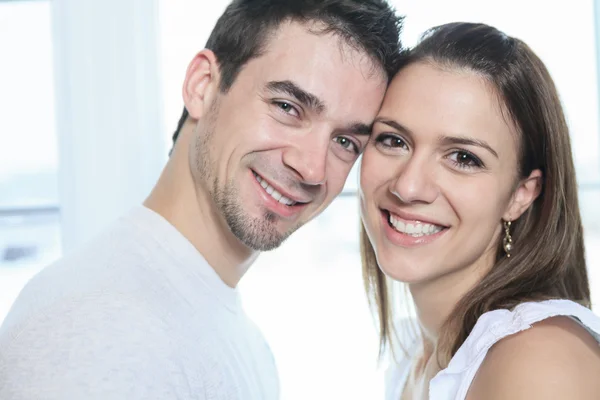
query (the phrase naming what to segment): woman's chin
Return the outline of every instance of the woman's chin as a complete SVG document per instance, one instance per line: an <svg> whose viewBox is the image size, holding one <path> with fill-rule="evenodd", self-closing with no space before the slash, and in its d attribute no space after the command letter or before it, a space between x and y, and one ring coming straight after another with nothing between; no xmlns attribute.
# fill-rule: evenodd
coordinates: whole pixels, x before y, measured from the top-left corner
<svg viewBox="0 0 600 400"><path fill-rule="evenodd" d="M424 282L432 278L422 269L415 269L414 266L402 265L398 265L388 266L387 265L379 263L380 269L388 278L398 282L409 284L414 284Z"/></svg>

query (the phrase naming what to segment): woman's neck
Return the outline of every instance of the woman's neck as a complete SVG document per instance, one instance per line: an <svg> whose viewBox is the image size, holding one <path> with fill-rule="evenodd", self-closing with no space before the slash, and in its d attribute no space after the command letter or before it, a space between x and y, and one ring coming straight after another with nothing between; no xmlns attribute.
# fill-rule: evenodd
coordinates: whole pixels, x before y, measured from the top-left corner
<svg viewBox="0 0 600 400"><path fill-rule="evenodd" d="M448 320L459 302L480 282L493 266L494 254L485 254L478 261L471 266L459 269L430 281L410 284L409 288L413 299L418 320L422 334L424 355L433 355L438 347L438 343L443 326Z"/></svg>

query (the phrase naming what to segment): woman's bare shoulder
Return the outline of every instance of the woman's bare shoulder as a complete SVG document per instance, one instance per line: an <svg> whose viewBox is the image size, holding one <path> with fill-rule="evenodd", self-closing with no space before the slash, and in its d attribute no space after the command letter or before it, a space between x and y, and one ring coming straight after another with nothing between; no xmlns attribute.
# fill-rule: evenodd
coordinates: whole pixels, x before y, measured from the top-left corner
<svg viewBox="0 0 600 400"><path fill-rule="evenodd" d="M575 398L585 400L597 399L600 392L600 346L594 337L581 325L569 317L559 316L549 318L535 324L530 328L502 339L491 348L477 373L467 396L467 400L524 399L554 399Z"/></svg>

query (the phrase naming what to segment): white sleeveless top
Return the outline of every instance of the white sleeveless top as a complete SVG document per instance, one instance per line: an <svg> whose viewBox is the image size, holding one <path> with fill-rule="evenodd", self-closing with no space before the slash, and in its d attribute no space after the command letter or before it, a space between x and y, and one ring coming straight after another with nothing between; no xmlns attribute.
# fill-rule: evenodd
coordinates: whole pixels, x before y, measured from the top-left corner
<svg viewBox="0 0 600 400"><path fill-rule="evenodd" d="M429 400L464 400L477 371L482 363L489 349L497 342L503 338L527 329L535 323L554 316L569 316L589 331L600 344L600 317L596 316L592 311L570 300L549 300L541 302L529 302L520 304L513 310L496 310L485 313L478 320L470 334L451 360L447 368L439 372L430 382L429 395ZM400 400L402 392L409 374L411 361L410 357L404 357L397 363L393 363L386 373L386 400ZM415 346L408 349L410 356ZM402 351L398 351L398 355L403 355Z"/></svg>

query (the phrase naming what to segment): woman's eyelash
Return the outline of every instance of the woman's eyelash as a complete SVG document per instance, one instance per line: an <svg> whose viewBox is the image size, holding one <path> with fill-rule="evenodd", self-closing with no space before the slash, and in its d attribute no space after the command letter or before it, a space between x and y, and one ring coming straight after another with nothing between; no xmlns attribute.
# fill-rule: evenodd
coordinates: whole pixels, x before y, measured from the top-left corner
<svg viewBox="0 0 600 400"><path fill-rule="evenodd" d="M451 153L451 157L449 157L453 163L459 168L466 168L464 169L473 168L483 168L484 166L483 162L476 156L472 153L468 151L464 150L456 150ZM457 157L452 157L453 154Z"/></svg>
<svg viewBox="0 0 600 400"><path fill-rule="evenodd" d="M378 135L376 139L376 143L388 148L407 148L408 146L405 140L400 137L396 135L390 134L384 134L386 133Z"/></svg>

